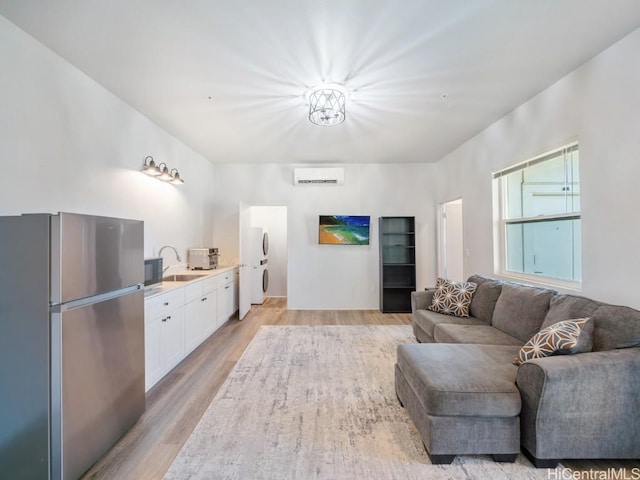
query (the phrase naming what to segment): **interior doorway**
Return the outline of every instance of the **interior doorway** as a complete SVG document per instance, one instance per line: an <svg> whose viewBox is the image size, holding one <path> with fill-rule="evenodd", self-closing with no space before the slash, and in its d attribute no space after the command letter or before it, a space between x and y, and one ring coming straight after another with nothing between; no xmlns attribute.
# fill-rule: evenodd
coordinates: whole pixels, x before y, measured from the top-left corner
<svg viewBox="0 0 640 480"><path fill-rule="evenodd" d="M463 204L462 199L457 199L439 205L439 225L438 248L438 276L455 281L460 281L464 280L463 262L464 258L463 247Z"/></svg>
<svg viewBox="0 0 640 480"><path fill-rule="evenodd" d="M264 240L265 234L268 239L268 249L266 254L262 248L263 261L267 260L261 267L258 261L253 260L252 270L263 268L266 272L267 283L264 282L265 272L260 272L260 281L253 281L252 290L264 288L264 297L287 298L287 292L288 249L287 240L287 206L250 206L250 222L252 229L262 229L260 237ZM252 291L253 303L263 303L255 299L261 297Z"/></svg>

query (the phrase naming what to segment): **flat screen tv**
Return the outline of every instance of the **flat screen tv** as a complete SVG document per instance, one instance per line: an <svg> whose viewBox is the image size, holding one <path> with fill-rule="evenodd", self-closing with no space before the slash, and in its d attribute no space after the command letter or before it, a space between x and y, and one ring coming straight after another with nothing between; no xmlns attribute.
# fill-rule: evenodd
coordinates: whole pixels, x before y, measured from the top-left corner
<svg viewBox="0 0 640 480"><path fill-rule="evenodd" d="M319 244L350 245L369 245L370 231L370 216L327 215L320 215L319 220Z"/></svg>

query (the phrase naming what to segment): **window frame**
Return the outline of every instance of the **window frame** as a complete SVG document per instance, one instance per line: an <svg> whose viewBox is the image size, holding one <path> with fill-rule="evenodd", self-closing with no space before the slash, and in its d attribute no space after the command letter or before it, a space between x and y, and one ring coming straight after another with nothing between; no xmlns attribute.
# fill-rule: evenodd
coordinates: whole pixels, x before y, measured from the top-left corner
<svg viewBox="0 0 640 480"><path fill-rule="evenodd" d="M506 193L506 176L508 175L551 160L563 152L568 153L579 150L579 144L577 140L526 160L497 171L493 172L494 210L494 273L502 277L540 285L561 288L580 292L582 288L582 281L567 280L538 274L519 272L507 269L507 229L508 225L526 224L562 220L581 220L581 210L557 214L544 214L531 217L508 218L508 203L505 197ZM578 172L580 158L578 152ZM582 256L579 260L582 264Z"/></svg>

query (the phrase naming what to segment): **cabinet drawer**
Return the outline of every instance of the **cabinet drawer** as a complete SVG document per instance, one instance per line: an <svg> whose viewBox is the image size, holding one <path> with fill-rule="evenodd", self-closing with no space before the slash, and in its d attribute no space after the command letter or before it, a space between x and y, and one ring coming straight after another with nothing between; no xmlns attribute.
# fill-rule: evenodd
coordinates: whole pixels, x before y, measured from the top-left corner
<svg viewBox="0 0 640 480"><path fill-rule="evenodd" d="M145 321L167 314L184 305L184 288L179 288L149 299L145 300Z"/></svg>
<svg viewBox="0 0 640 480"><path fill-rule="evenodd" d="M202 281L202 286L203 294L209 293L217 288L218 276L219 275L215 275L207 278Z"/></svg>
<svg viewBox="0 0 640 480"><path fill-rule="evenodd" d="M203 287L204 281L197 281L185 286L185 303L188 303L201 297L203 293Z"/></svg>
<svg viewBox="0 0 640 480"><path fill-rule="evenodd" d="M223 287L232 282L234 278L233 274L234 273L230 270L216 276L217 280L217 288L219 288Z"/></svg>

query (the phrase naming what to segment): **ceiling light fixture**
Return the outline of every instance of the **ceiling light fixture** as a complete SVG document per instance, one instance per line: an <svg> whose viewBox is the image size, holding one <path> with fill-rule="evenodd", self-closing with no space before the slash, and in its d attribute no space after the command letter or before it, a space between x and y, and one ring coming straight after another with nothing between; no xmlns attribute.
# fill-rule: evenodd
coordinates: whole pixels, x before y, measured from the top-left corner
<svg viewBox="0 0 640 480"><path fill-rule="evenodd" d="M163 162L156 166L152 156L147 156L144 160L143 167L141 171L146 174L154 177L160 180L168 182L175 185L180 185L185 183L181 177L177 169L174 168L169 170L167 165Z"/></svg>
<svg viewBox="0 0 640 480"><path fill-rule="evenodd" d="M348 95L348 91L344 85L331 83L316 86L309 89L306 96L309 103L309 120L316 125L327 126L331 126L340 124L344 121L346 116L345 107Z"/></svg>

